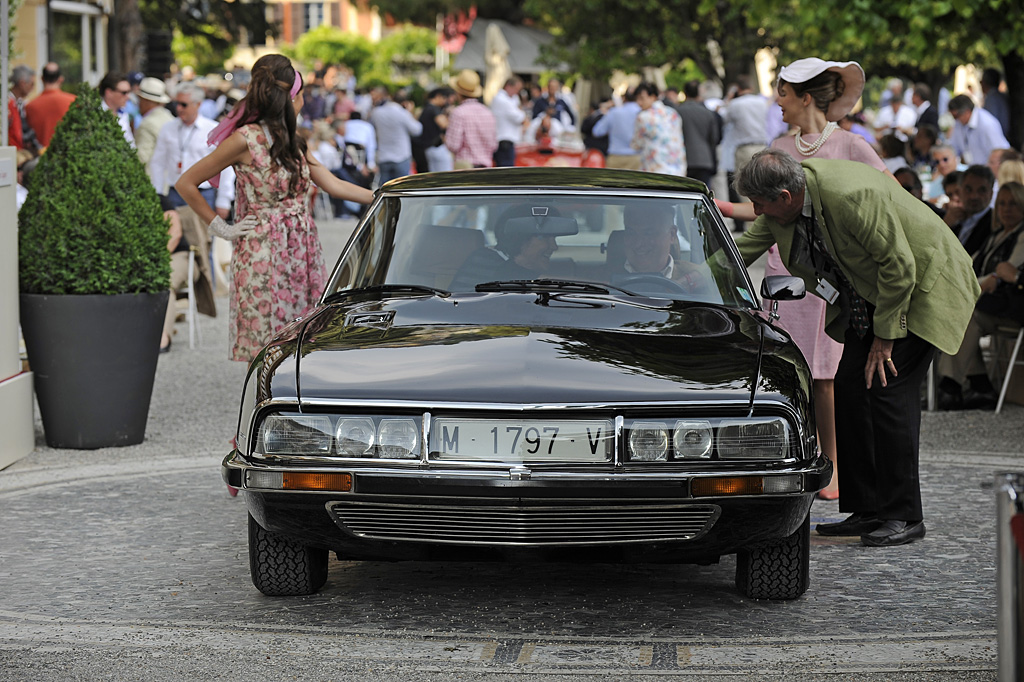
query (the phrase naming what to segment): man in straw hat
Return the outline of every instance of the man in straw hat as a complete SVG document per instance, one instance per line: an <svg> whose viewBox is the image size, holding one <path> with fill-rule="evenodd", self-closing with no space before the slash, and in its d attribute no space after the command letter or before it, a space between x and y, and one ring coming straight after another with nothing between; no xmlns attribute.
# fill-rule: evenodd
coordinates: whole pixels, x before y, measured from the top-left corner
<svg viewBox="0 0 1024 682"><path fill-rule="evenodd" d="M170 101L165 84L161 80L151 77L141 79L138 90L139 110L142 117L142 122L136 131L136 143L139 159L148 170L148 165L154 153L160 130L164 124L172 120L173 116L166 106Z"/></svg>
<svg viewBox="0 0 1024 682"><path fill-rule="evenodd" d="M449 82L455 91L460 102L450 113L445 143L454 156L454 167L458 169L491 167L493 163L493 155L497 147L496 122L492 111L479 100L483 91L479 75L474 71L465 68Z"/></svg>

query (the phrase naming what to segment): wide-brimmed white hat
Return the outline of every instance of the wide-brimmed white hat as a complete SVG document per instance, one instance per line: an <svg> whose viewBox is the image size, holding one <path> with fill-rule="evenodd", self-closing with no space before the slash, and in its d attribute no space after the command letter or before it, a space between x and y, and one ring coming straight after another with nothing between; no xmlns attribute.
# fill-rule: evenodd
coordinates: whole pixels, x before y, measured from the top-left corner
<svg viewBox="0 0 1024 682"><path fill-rule="evenodd" d="M170 97L167 95L165 83L159 79L152 77L147 77L142 79L139 85L138 95L147 100L161 104L166 104L170 102Z"/></svg>
<svg viewBox="0 0 1024 682"><path fill-rule="evenodd" d="M859 63L853 61L845 62L828 61L817 58L806 58L795 61L781 69L779 73L779 79L791 83L803 83L826 71L833 71L839 73L845 85L843 94L831 103L826 114L827 121L838 121L851 111L862 94L865 83L865 74Z"/></svg>
<svg viewBox="0 0 1024 682"><path fill-rule="evenodd" d="M473 98L480 97L483 91L479 75L476 71L468 69L464 69L454 78L450 80L451 87L461 96Z"/></svg>

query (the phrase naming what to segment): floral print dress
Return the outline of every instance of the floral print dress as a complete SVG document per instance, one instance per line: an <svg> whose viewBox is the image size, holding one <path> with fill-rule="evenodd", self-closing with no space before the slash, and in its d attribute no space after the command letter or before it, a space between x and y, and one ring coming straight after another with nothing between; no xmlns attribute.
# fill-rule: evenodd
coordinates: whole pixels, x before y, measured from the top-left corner
<svg viewBox="0 0 1024 682"><path fill-rule="evenodd" d="M630 146L639 151L641 170L680 176L684 174L685 157L683 143L681 119L675 110L665 106L661 101L655 101L651 107L638 113L635 122L634 135Z"/></svg>
<svg viewBox="0 0 1024 682"><path fill-rule="evenodd" d="M273 334L297 317L304 315L315 303L322 293L325 281L325 271L319 238L311 213L312 184L306 159L302 158L297 192L289 189L290 172L273 164L270 155L270 133L261 124L249 124L238 129L245 140L252 158L251 165L236 164L236 215L239 220L254 213L259 219L259 224L252 234L238 239L234 244L231 265L231 291L229 321L230 356L232 360L249 362L271 338Z"/></svg>

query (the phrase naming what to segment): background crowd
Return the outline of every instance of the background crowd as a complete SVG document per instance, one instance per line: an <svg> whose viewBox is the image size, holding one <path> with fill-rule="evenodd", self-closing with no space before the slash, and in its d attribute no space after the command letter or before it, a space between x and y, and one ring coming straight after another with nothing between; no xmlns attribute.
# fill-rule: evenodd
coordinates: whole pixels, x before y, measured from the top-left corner
<svg viewBox="0 0 1024 682"><path fill-rule="evenodd" d="M341 63L304 73L297 129L316 161L336 177L365 189L414 172L517 165L517 154L529 149L584 151L599 158L602 166L688 176L710 185L719 174L726 176L733 206L744 206L730 179L758 152L771 145L785 149L801 143L801 125L784 116L781 87L764 97L751 77L742 77L722 90L715 82L687 81L681 92L643 81L624 88L584 109L559 79L528 83L513 75L486 105L479 74L468 69L422 95L383 86L359 88L356 74ZM978 92L934 93L926 84L893 78L877 100L850 107L827 125L863 139L871 164L892 174L900 184L942 218L974 260L979 283L987 294L1016 283L1024 258L1024 157L1008 143L1009 111L1000 72L986 68ZM181 211L186 203L174 186L184 171L214 151L208 133L246 96L248 73L200 77L185 69L164 81L137 73L107 73L98 85L104 108L116 117L130 146L134 147L167 211ZM21 65L11 72L9 144L18 148L19 208L27 193L25 179L75 96L64 91L60 65L49 62L38 75L43 90L32 98L38 74ZM979 310L960 353L939 359L940 406L950 409L993 406L995 394L976 341L1005 318ZM184 284L184 260L193 246L198 250L205 295L200 310L212 313L219 259L209 259L210 243L206 230L189 223L187 210L180 235L169 240L176 264L173 286ZM231 221L236 185L228 165L217 188L208 180L198 186L203 199L220 218ZM359 216L365 205L332 196L321 205L333 217ZM174 311L169 308L162 347L169 348L174 328ZM738 233L753 214L739 208L732 217ZM803 133L820 133L818 147L829 136L804 117Z"/></svg>

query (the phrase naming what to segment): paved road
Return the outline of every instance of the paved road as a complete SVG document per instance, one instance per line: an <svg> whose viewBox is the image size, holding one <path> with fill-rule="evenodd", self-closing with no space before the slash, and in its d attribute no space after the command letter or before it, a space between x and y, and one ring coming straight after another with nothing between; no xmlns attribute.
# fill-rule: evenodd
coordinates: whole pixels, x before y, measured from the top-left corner
<svg viewBox="0 0 1024 682"><path fill-rule="evenodd" d="M13 680L136 679L564 680L745 677L755 679L994 680L996 627L994 508L991 482L995 471L1023 469L1024 409L1010 404L1000 416L979 412L925 414L921 464L929 538L898 549L868 549L846 540L816 539L811 555L812 585L806 596L793 602L751 602L734 590L732 558L716 566L525 565L332 562L327 587L314 597L264 598L248 582L244 501L227 496L218 471L234 427L244 366L226 361L226 324L223 316L202 319L203 346L189 351L183 328L171 353L161 357L146 442L135 447L84 452L47 449L39 431L35 453L0 474L0 678ZM322 228L328 253L338 252L346 225L331 223ZM817 502L811 512L815 521L840 519L836 502Z"/></svg>

